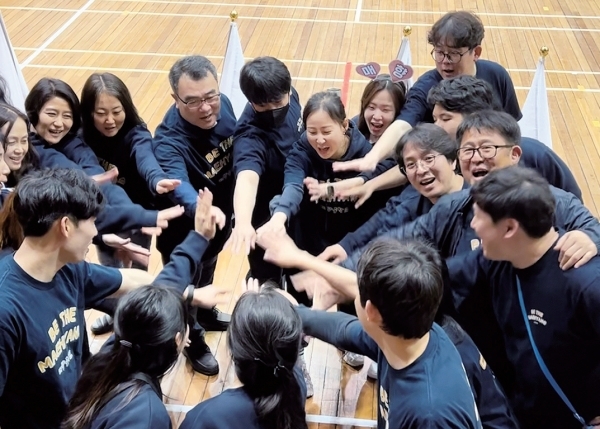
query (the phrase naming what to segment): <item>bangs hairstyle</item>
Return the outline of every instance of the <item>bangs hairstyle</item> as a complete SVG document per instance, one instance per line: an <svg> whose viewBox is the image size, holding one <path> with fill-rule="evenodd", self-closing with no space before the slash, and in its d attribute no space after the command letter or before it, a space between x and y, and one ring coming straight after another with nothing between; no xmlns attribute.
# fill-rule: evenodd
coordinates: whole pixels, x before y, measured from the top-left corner
<svg viewBox="0 0 600 429"><path fill-rule="evenodd" d="M464 117L456 132L456 139L460 147L465 133L472 130L475 130L480 133L485 132L496 132L504 139L507 145L519 145L521 141L521 131L518 123L515 118L505 112L490 110L482 110L471 114Z"/></svg>
<svg viewBox="0 0 600 429"><path fill-rule="evenodd" d="M454 11L446 14L435 23L428 34L428 43L433 46L446 46L450 48L460 49L465 47L470 50L482 44L484 36L484 27L479 17L471 12L463 11Z"/></svg>
<svg viewBox="0 0 600 429"><path fill-rule="evenodd" d="M33 171L22 178L15 189L15 195L13 205L18 221L23 229L24 237L41 237L49 231L54 222L66 216L77 225L79 221L87 220L98 215L103 206L104 198L98 186L83 171L74 169L46 169Z"/></svg>
<svg viewBox="0 0 600 429"><path fill-rule="evenodd" d="M303 111L302 118L306 130L308 117L313 113L322 110L329 115L332 120L340 125L343 125L346 118L346 114L344 106L339 95L333 91L323 91L312 95L306 104Z"/></svg>
<svg viewBox="0 0 600 429"><path fill-rule="evenodd" d="M484 110L493 110L500 111L501 107L499 102L494 95L493 89L489 83L481 79L466 75L462 75L457 77L443 80L429 90L427 102L433 109L437 104L447 111L459 113L465 115Z"/></svg>
<svg viewBox="0 0 600 429"><path fill-rule="evenodd" d="M101 409L108 395L131 389L115 411L122 409L139 393L145 383L132 377L138 372L149 376L157 385L160 378L169 371L178 359L180 349L175 339L179 332L184 342L187 329L187 308L179 292L169 288L145 286L135 290L120 298L114 317L115 340L110 346L104 347L97 354L92 356L86 365L70 402L67 417L61 428L66 429L81 429L89 427L95 416ZM124 345L120 341L127 341L131 346Z"/></svg>
<svg viewBox="0 0 600 429"><path fill-rule="evenodd" d="M100 134L94 125L94 115L96 103L101 94L106 94L114 97L121 103L125 116L125 120L119 134L125 134L138 125L143 125L144 123L140 117L132 99L130 92L124 82L114 74L108 73L93 73L87 80L84 85L81 96L82 127L85 141L90 142L94 140L94 136L98 136Z"/></svg>
<svg viewBox="0 0 600 429"><path fill-rule="evenodd" d="M492 171L479 181L474 184L470 191L474 201L481 210L489 215L494 223L504 219L515 219L523 229L527 235L533 238L541 238L550 231L553 225L556 201L548 183L538 172L532 169L516 166L512 166Z"/></svg>
<svg viewBox="0 0 600 429"><path fill-rule="evenodd" d="M24 120L28 134L30 129L30 123L28 117L22 112L11 105L0 103L0 138L4 151L7 149L8 137L16 121L19 119ZM11 171L8 182L11 186L19 182L24 175L30 170L39 168L40 162L39 157L28 135L28 147L27 152L22 162L21 168L17 171Z"/></svg>
<svg viewBox="0 0 600 429"><path fill-rule="evenodd" d="M380 314L382 319L381 329L388 334L406 339L420 339L432 328L435 316L442 299L443 293L442 263L439 255L435 249L420 241L402 241L386 238L382 238L374 241L368 246L358 261L357 270L360 304L364 308L369 300Z"/></svg>
<svg viewBox="0 0 600 429"><path fill-rule="evenodd" d="M76 94L68 84L62 80L50 78L43 78L36 83L29 93L25 101L25 106L27 114L33 126L36 127L39 121L39 115L43 107L47 102L56 97L60 98L67 102L71 110L73 125L67 134L72 135L77 134L81 125L81 112L79 100Z"/></svg>
<svg viewBox="0 0 600 429"><path fill-rule="evenodd" d="M233 310L231 323L228 329L227 343L234 363L237 376L244 385L244 389L253 400L255 410L262 427L270 429L288 429L307 428L304 406L305 400L302 396L299 384L294 373L294 368L301 348L302 323L296 311L287 299L271 287L265 287L258 293L246 293L241 296Z"/></svg>
<svg viewBox="0 0 600 429"><path fill-rule="evenodd" d="M419 151L425 154L435 152L444 156L448 162L453 163L457 158L457 154L458 146L457 142L453 139L440 127L429 123L421 123L411 129L402 136L395 148L395 158L400 168L404 168L403 152L407 144L414 145Z"/></svg>
<svg viewBox="0 0 600 429"><path fill-rule="evenodd" d="M404 82L392 82L390 75L386 74L381 74L365 86L361 100L361 108L357 126L359 131L366 136L370 134L366 120L364 118L365 111L375 96L382 91L387 91L390 95L394 104L394 118L396 118L399 114L406 101L406 86Z"/></svg>
<svg viewBox="0 0 600 429"><path fill-rule="evenodd" d="M248 101L254 104L261 105L278 102L287 94L291 91L292 79L289 71L286 65L281 61L273 57L266 56L257 58L246 63L242 68L240 74L240 88Z"/></svg>

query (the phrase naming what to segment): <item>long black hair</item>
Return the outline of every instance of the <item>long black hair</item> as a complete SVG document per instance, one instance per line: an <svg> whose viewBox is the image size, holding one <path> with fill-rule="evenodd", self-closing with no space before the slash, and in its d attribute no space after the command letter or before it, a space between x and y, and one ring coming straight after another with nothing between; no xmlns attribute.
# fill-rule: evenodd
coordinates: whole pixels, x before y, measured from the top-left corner
<svg viewBox="0 0 600 429"><path fill-rule="evenodd" d="M101 94L105 93L114 97L122 104L125 115L125 120L119 134L124 135L137 125L145 125L139 114L134 104L129 90L123 81L115 75L110 73L93 73L86 81L82 90L81 97L81 116L84 141L89 144L94 142L98 138L100 134L94 125L94 112L96 103Z"/></svg>
<svg viewBox="0 0 600 429"><path fill-rule="evenodd" d="M106 399L117 391L122 391L125 383L127 388L132 387L119 409L126 405L142 388L144 382L131 377L137 373L142 373L154 380L160 379L176 362L182 348L175 341L176 334L181 333L181 342L185 341L187 310L180 294L172 289L153 286L144 286L122 297L119 301L114 318L115 340L113 344L102 349L87 362L69 405L67 416L63 424L63 428L80 429L90 424Z"/></svg>
<svg viewBox="0 0 600 429"><path fill-rule="evenodd" d="M267 429L290 429L307 428L304 404L305 400L302 396L299 384L294 374L294 369L301 346L302 323L292 305L281 295L272 288L267 287L258 293L247 293L241 296L234 309L228 332L228 344L239 380L244 384L243 388L254 401L254 406L259 422Z"/></svg>

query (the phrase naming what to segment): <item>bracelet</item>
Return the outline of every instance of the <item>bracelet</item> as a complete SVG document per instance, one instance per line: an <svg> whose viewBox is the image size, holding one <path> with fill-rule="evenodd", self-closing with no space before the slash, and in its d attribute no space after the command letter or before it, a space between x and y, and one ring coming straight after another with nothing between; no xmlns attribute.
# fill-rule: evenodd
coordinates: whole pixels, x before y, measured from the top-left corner
<svg viewBox="0 0 600 429"><path fill-rule="evenodd" d="M194 285L188 285L186 289L185 290L187 293L185 300L186 305L190 307L192 306L193 298L195 287Z"/></svg>

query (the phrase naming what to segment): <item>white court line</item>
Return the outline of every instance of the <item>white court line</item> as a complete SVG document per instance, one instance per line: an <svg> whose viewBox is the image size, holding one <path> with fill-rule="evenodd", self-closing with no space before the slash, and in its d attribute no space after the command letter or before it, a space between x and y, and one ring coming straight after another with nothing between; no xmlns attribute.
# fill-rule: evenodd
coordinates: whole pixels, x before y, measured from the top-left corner
<svg viewBox="0 0 600 429"><path fill-rule="evenodd" d="M87 54L115 55L134 56L151 56L181 58L187 54L144 52L116 51L99 50L69 49L47 48L44 52L50 52L63 53L65 52ZM285 63L303 63L329 65L346 65L348 61L331 61L303 59L279 59ZM546 73L557 74L586 75L600 75L600 72L575 70L555 70L545 69ZM535 73L536 69L522 69L508 68L508 72L522 72ZM411 68L431 70L434 66L418 65L412 65ZM14 47L14 51L32 51L37 48ZM224 59L223 55L204 55L209 59ZM249 62L254 57L245 57L244 60ZM352 61L353 64L361 64L357 61Z"/></svg>
<svg viewBox="0 0 600 429"><path fill-rule="evenodd" d="M377 421L371 420L344 417L320 415L316 415L306 414L306 421L309 423L317 423L328 424L343 425L373 428L377 428ZM187 405L165 404L167 411L180 413L182 412L186 413L191 410L194 406Z"/></svg>
<svg viewBox="0 0 600 429"><path fill-rule="evenodd" d="M125 2L167 4L196 5L207 5L221 7L229 6L235 8L238 12L243 11L243 7L262 8L285 9L295 8L296 9L338 11L343 11L347 12L355 9L349 8L327 7L315 6L307 6L295 5L293 6L253 4L203 2L189 1L157 0L103 0L113 2ZM478 16L528 17L543 18L561 18L584 19L600 19L600 16L587 16L571 15L549 14L504 13L486 12L477 12ZM414 14L443 15L445 12L431 11L416 11L381 9L362 9L362 12L369 12L391 14L395 13L402 14ZM241 19L245 16L240 15Z"/></svg>
<svg viewBox="0 0 600 429"><path fill-rule="evenodd" d="M26 67L44 69L84 70L103 71L119 73L120 72L143 73L160 74L168 74L169 70L156 70L140 69L120 68L104 67L82 66L54 65L31 64ZM343 78L301 77L292 77L293 80L298 81L309 81L332 82L332 83L343 82ZM600 93L600 89L589 89L567 88L554 88L548 87L547 91L568 92L577 92ZM367 83L367 79L350 79L349 83ZM516 90L530 90L530 87L515 87Z"/></svg>
<svg viewBox="0 0 600 429"><path fill-rule="evenodd" d="M363 0L358 0L357 3L354 20L356 23L360 22L361 12L362 8Z"/></svg>
<svg viewBox="0 0 600 429"><path fill-rule="evenodd" d="M38 48L20 64L21 68L22 68L30 64L33 59L34 59L45 49L59 36L86 10L93 4L95 0L88 0L81 8L77 10L75 14L68 20L56 31Z"/></svg>
<svg viewBox="0 0 600 429"><path fill-rule="evenodd" d="M189 18L227 19L231 19L225 15L197 14L154 12L142 12L138 11L134 12L126 11L104 10L87 10L86 13L97 14L107 14L147 16L161 16ZM555 31L566 32L564 31L599 33L600 29L551 27L502 26L485 25L486 29L514 30L547 31ZM348 24L353 21L341 20L330 20L303 18L262 17L261 17L245 17L244 20L274 21L289 22L304 22L333 24ZM413 27L421 27L430 28L432 24L406 22L402 23L377 21L379 22L373 22L362 21L355 23L360 25L393 26L397 27L409 24ZM28 7L0 6L0 9L14 10L56 11L57 9L48 8ZM73 9L62 9L62 11L76 11Z"/></svg>

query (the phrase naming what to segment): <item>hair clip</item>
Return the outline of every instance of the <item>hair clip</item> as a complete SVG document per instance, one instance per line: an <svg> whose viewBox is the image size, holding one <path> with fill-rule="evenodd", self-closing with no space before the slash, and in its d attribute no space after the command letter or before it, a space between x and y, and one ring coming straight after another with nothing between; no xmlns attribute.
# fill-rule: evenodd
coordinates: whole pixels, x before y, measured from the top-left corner
<svg viewBox="0 0 600 429"><path fill-rule="evenodd" d="M411 66L405 64L397 59L389 63L388 67L390 73L389 78L394 83L409 79L413 76L414 72ZM370 63L358 65L356 68L357 73L372 80L376 80L380 77L379 73L381 70L381 66L375 62L368 62Z"/></svg>
<svg viewBox="0 0 600 429"><path fill-rule="evenodd" d="M120 340L119 343L123 346L131 349L132 347L132 343L128 341L124 340Z"/></svg>

